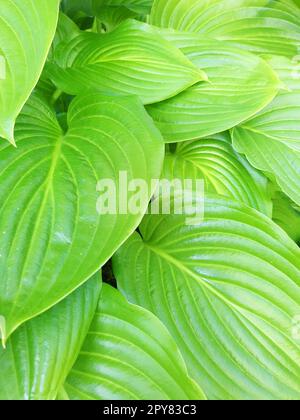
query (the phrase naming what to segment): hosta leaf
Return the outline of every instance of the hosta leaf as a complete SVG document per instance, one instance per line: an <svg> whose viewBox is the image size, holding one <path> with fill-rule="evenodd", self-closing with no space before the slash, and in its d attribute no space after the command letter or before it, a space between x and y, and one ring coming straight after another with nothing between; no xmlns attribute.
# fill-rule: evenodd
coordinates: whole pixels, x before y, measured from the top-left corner
<svg viewBox="0 0 300 420"><path fill-rule="evenodd" d="M163 102L149 106L148 111L157 124L163 135L166 142L175 142L196 139L200 137L206 137L226 130L249 118L266 106L274 97L278 90L279 83L276 75L268 64L256 56L232 47L225 43L212 40L203 40L201 36L190 34L172 34L168 37L190 58L192 62L207 73L210 82L198 83L175 97Z"/></svg>
<svg viewBox="0 0 300 420"><path fill-rule="evenodd" d="M120 287L130 301L149 309L163 321L174 337L184 356L191 376L199 382L207 396L214 399L300 399L300 339L293 325L300 312L300 250L295 244L275 223L255 210L233 201L207 196L205 200L205 218L202 224L187 224L185 215L147 215L139 228L118 252L114 260L114 270Z"/></svg>
<svg viewBox="0 0 300 420"><path fill-rule="evenodd" d="M145 24L139 24L129 20L122 24L112 32L105 34L98 34L84 33L70 42L62 45L57 50L55 63L49 66L49 75L56 85L69 94L77 94L91 88L107 92L131 94L137 94L145 104L161 101L173 96L199 81L206 79L206 75L194 65L174 46L154 32Z"/></svg>
<svg viewBox="0 0 300 420"><path fill-rule="evenodd" d="M1 19L0 20L0 31L1 35L0 42L0 136L14 143L14 129L15 121L23 106L38 80L44 64L55 32L58 15L59 0L16 0L12 1L4 0L0 0Z"/></svg>
<svg viewBox="0 0 300 420"><path fill-rule="evenodd" d="M204 34L223 41L227 40L240 47L253 52L264 54L282 55L292 57L298 54L300 46L300 11L295 5L273 0L158 0L154 0L150 22L157 26L179 30Z"/></svg>
<svg viewBox="0 0 300 420"><path fill-rule="evenodd" d="M300 111L299 103L300 97L300 67L298 57L292 60L282 57L271 57L268 61L277 73L284 84L286 91L279 94L272 103L253 119L244 123L232 131L233 145L240 153L244 153L250 162L257 168L266 172L271 179L276 181L280 188L294 201L298 204L300 203L299 176L300 178L300 156L299 152L300 148L299 136L300 132L300 121L299 123Z"/></svg>
<svg viewBox="0 0 300 420"><path fill-rule="evenodd" d="M271 179L275 179L277 183L284 193L287 195L300 206L300 90L298 91L290 92L279 95L273 102L254 118L233 129L232 133L233 145L238 152L244 153L252 165L259 169L268 173Z"/></svg>
<svg viewBox="0 0 300 420"><path fill-rule="evenodd" d="M100 275L95 276L64 300L46 312L21 326L10 338L6 349L0 349L0 363L1 367L0 384L0 400L52 400L56 398L58 390L62 385L76 359L89 328L95 312L101 288Z"/></svg>
<svg viewBox="0 0 300 420"><path fill-rule="evenodd" d="M228 134L226 133L209 139L205 139L188 142L179 143L174 152L168 152L165 159L164 167L162 178L170 180L179 179L183 182L188 179L191 180L204 180L206 193L214 193L236 199L272 217L272 206L271 197L268 187L268 181L266 177L258 171L251 167L246 159L236 153L233 148Z"/></svg>
<svg viewBox="0 0 300 420"><path fill-rule="evenodd" d="M99 180L110 179L115 182L117 195L121 187L119 179L119 171L127 172L128 182L134 179L143 179L150 185L150 179L158 178L161 171L164 149L160 134L136 97L106 97L99 94L88 93L73 100L68 112L68 132L63 133L57 122L54 112L43 100L35 97L27 104L18 121L16 130L17 150L5 143L0 148L0 315L6 319L6 336L10 335L22 322L46 310L74 290L100 268L138 225L152 193L150 187L148 196L141 197L141 209L135 214L124 214L117 205L115 214L98 214L96 207L100 193L95 189ZM129 192L128 200L133 196L135 192Z"/></svg>
<svg viewBox="0 0 300 420"><path fill-rule="evenodd" d="M273 214L273 220L286 231L289 235L295 242L300 243L300 208L297 206L283 194L279 192L277 192L273 200L274 205Z"/></svg>
<svg viewBox="0 0 300 420"><path fill-rule="evenodd" d="M70 399L118 400L155 399L177 399L181 400L192 399L203 399L204 395L198 386L188 377L186 367L175 343L163 325L154 315L142 308L129 304L118 291L107 285L104 285L98 309L77 361L68 377L64 386L64 391Z"/></svg>

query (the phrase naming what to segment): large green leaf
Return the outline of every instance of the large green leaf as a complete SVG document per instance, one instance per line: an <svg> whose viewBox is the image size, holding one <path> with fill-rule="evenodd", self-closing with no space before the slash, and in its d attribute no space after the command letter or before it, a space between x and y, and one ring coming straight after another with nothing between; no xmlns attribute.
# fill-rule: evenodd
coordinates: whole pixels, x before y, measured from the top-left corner
<svg viewBox="0 0 300 420"><path fill-rule="evenodd" d="M14 129L15 121L23 106L38 80L44 64L55 32L58 15L59 0L16 0L12 1L4 0L0 0L0 8L1 12L0 27L0 137L4 137L14 144Z"/></svg>
<svg viewBox="0 0 300 420"><path fill-rule="evenodd" d="M64 382L79 353L81 347L91 324L97 305L101 288L100 276L97 275L63 301L45 313L22 325L10 338L6 349L0 349L0 364L1 368L0 383L0 400L52 400L56 398L58 391Z"/></svg>
<svg viewBox="0 0 300 420"><path fill-rule="evenodd" d="M176 400L203 399L204 395L200 389L188 376L185 364L175 343L170 335L163 325L154 315L142 308L129 304L118 291L107 285L104 285L97 312L78 358L64 386L64 392L70 399L119 400L159 400L172 399Z"/></svg>
<svg viewBox="0 0 300 420"><path fill-rule="evenodd" d="M88 93L73 100L69 109L67 134L62 132L53 110L41 99L34 97L26 106L16 126L17 150L4 142L0 149L0 316L5 319L6 331L4 338L10 335L21 323L47 309L67 295L85 281L103 265L130 234L134 231L147 207L152 191L141 198L141 209L135 213L126 214L117 204L115 214L99 214L96 207L100 193L95 189L99 180L110 179L115 182L117 195L124 187L120 184L119 171L126 171L129 182L136 179L145 180L150 186L150 180L158 178L161 170L164 151L162 137L136 97L106 97L99 94ZM129 200L137 193L132 191L127 194Z"/></svg>
<svg viewBox="0 0 300 420"><path fill-rule="evenodd" d="M145 24L140 24L130 20L123 23L112 32L105 34L98 34L84 33L70 42L61 45L57 50L55 60L49 67L49 76L62 90L70 94L77 94L91 88L107 92L131 94L137 94L145 104L161 101L173 96L201 80L206 79L206 74L194 65L175 47L161 37Z"/></svg>
<svg viewBox="0 0 300 420"><path fill-rule="evenodd" d="M253 119L244 123L240 126L233 129L232 133L233 145L238 152L244 153L252 165L259 169L268 173L271 179L275 179L283 192L300 206L300 90L298 91L290 92L279 95L274 101Z"/></svg>
<svg viewBox="0 0 300 420"><path fill-rule="evenodd" d="M283 57L272 57L269 61L270 64L278 74L280 78L286 87L286 91L279 94L271 104L270 104L254 118L233 129L232 133L233 145L238 152L245 154L248 160L257 168L267 173L269 177L277 183L284 193L299 205L300 203L300 72L299 61L295 60L290 60Z"/></svg>
<svg viewBox="0 0 300 420"><path fill-rule="evenodd" d="M176 147L175 151L169 151L166 156L162 178L172 181L178 179L182 182L186 180L204 180L205 188L205 192L210 193L214 193L236 199L272 217L272 209L271 194L268 187L268 181L266 177L249 165L246 159L236 153L233 148L228 133L212 138L180 143Z"/></svg>
<svg viewBox="0 0 300 420"><path fill-rule="evenodd" d="M192 62L207 73L209 81L199 83L183 92L175 97L163 102L149 106L148 110L162 133L166 142L174 142L197 139L201 137L205 137L229 129L254 115L268 104L278 92L279 82L277 77L269 65L258 57L241 50L234 48L223 42L211 40L204 40L202 36L191 34L170 33L164 35L183 51Z"/></svg>
<svg viewBox="0 0 300 420"><path fill-rule="evenodd" d="M295 5L273 0L158 0L154 0L154 3L150 20L152 24L162 27L191 32L200 33L223 41L227 40L240 47L253 52L264 54L282 55L292 57L298 54L300 46L300 11Z"/></svg>
<svg viewBox="0 0 300 420"><path fill-rule="evenodd" d="M213 399L300 399L300 340L294 329L295 322L300 312L300 250L295 244L275 223L255 210L236 202L207 196L205 200L205 218L202 224L187 224L185 215L147 215L139 228L139 233L135 233L118 252L114 260L114 268L120 288L130 301L149 309L163 321L175 339L185 358L191 376L198 381L207 395Z"/></svg>

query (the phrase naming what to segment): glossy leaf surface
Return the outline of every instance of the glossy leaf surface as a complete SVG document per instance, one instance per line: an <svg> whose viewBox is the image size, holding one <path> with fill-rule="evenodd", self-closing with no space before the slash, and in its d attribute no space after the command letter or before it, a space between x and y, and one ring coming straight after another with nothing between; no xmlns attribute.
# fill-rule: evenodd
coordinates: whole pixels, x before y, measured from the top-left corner
<svg viewBox="0 0 300 420"><path fill-rule="evenodd" d="M121 190L119 171L127 171L128 183L133 179L141 179L150 185L150 179L159 177L161 169L164 150L160 134L136 97L108 97L90 93L73 100L68 112L68 129L65 134L60 127L53 111L42 98L34 97L27 105L18 121L16 132L17 150L5 142L0 149L0 314L5 320L6 337L10 335L21 323L46 310L71 292L89 278L111 257L114 252L135 229L142 217L151 195L151 189L142 199L140 210L135 214L123 214L118 206L107 214L97 208L101 193L97 191L98 182L107 178L116 184L116 194ZM129 201L133 193L128 194Z"/></svg>
<svg viewBox="0 0 300 420"><path fill-rule="evenodd" d="M196 139L209 136L229 129L254 115L268 104L278 92L279 82L277 77L269 65L258 57L241 50L232 47L226 43L212 40L204 40L202 36L191 34L166 34L165 36L183 51L193 63L206 72L209 81L198 83L175 97L163 102L149 106L148 111L161 131L166 142L176 142Z"/></svg>
<svg viewBox="0 0 300 420"><path fill-rule="evenodd" d="M98 309L78 359L64 385L64 391L70 399L118 400L157 399L177 399L181 400L194 399L203 399L204 395L198 386L188 377L186 367L177 347L170 335L161 322L152 314L146 310L128 303L120 293L108 285L104 285Z"/></svg>
<svg viewBox="0 0 300 420"><path fill-rule="evenodd" d="M272 217L272 209L271 194L268 187L268 181L266 177L249 165L246 159L235 152L231 144L230 136L226 133L212 138L180 143L177 146L175 151L170 151L166 154L163 172L161 178L170 180L170 182L177 179L183 183L187 180L203 180L205 185L204 189L206 193L213 193L235 199L244 203Z"/></svg>
<svg viewBox="0 0 300 420"><path fill-rule="evenodd" d="M0 136L14 143L14 129L15 121L23 106L37 82L45 62L52 41L54 36L58 17L59 0L0 0L0 7L1 15L0 24Z"/></svg>
<svg viewBox="0 0 300 420"><path fill-rule="evenodd" d="M224 41L228 41L237 46L256 53L293 57L298 54L300 43L300 11L292 2L271 0L159 0L154 0L150 23L157 26L190 32L199 33L203 36L207 36Z"/></svg>
<svg viewBox="0 0 300 420"><path fill-rule="evenodd" d="M105 92L132 94L138 95L145 104L162 101L173 96L200 81L207 79L206 74L186 58L183 53L145 24L140 24L130 20L123 23L112 32L105 34L98 34L84 33L70 42L61 45L57 50L54 63L48 66L49 76L58 87L70 94L76 94L85 92L87 88L95 89Z"/></svg>
<svg viewBox="0 0 300 420"><path fill-rule="evenodd" d="M205 218L202 224L186 224L186 215L147 215L139 228L140 234L135 233L118 252L114 260L114 267L119 286L129 300L150 310L162 320L175 339L185 358L191 376L198 381L210 399L300 399L300 341L294 327L300 308L300 251L293 241L268 218L255 211L236 202L231 202L223 199L205 197Z"/></svg>
<svg viewBox="0 0 300 420"><path fill-rule="evenodd" d="M6 350L0 348L0 363L1 367L0 384L0 400L52 400L56 398L58 391L64 382L68 373L75 361L90 326L99 298L101 287L100 275L98 274L64 300L46 312L21 326L8 341Z"/></svg>

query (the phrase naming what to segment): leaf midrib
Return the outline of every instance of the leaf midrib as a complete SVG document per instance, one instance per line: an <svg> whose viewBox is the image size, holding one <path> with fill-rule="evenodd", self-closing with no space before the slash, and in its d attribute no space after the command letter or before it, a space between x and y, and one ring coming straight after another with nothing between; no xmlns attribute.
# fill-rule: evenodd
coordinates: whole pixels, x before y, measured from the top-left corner
<svg viewBox="0 0 300 420"><path fill-rule="evenodd" d="M248 310L244 308L244 310L237 305L233 303L228 299L216 290L202 277L196 274L183 264L182 264L177 260L170 255L166 253L160 249L144 241L144 245L150 249L153 252L158 255L177 268L196 280L200 287L204 288L203 292L205 293L205 288L213 294L230 307L238 314L243 318L241 319L246 319L250 324L257 328L257 326L253 324L253 321L247 317ZM280 331L285 337L291 339L285 333L258 315L264 322L270 325L278 331Z"/></svg>
<svg viewBox="0 0 300 420"><path fill-rule="evenodd" d="M274 136L262 131L246 125L241 125L241 129L247 130L254 133L272 140L287 148L293 152L295 153L299 153L299 150L294 148L289 144L288 144L282 139L278 137Z"/></svg>
<svg viewBox="0 0 300 420"><path fill-rule="evenodd" d="M196 280L198 284L202 287L204 287L216 296L235 311L242 317L246 319L253 325L252 320L248 318L246 314L249 310L245 308L241 308L237 305L232 302L219 292L212 286L202 277L196 274L183 264L182 264L170 255L161 250L156 247L151 245L151 244L144 241L145 246L149 248L150 250L158 255L177 268L185 273L189 276ZM260 316L261 315L255 314L260 318L266 323L267 323L273 328L274 328L290 340L290 338L284 332L280 330L268 321Z"/></svg>
<svg viewBox="0 0 300 420"><path fill-rule="evenodd" d="M53 184L53 180L55 171L59 161L61 154L64 136L61 134L58 138L55 145L52 156L51 161L50 169L44 184L46 186L41 205L40 205L35 224L34 230L31 236L30 241L26 255L26 257L23 264L23 268L20 277L22 283L23 275L30 255L36 234L36 229L40 224L43 212L45 208L48 198L49 194L51 191ZM19 291L16 295L14 301L14 305L12 305L10 313L13 313L22 289L23 288L19 287ZM13 332L14 331L7 331L7 336Z"/></svg>
<svg viewBox="0 0 300 420"><path fill-rule="evenodd" d="M153 252L157 254L177 268L196 280L198 284L202 287L203 286L205 287L219 298L230 306L234 308L238 311L240 311L239 310L238 306L229 301L229 300L211 286L209 284L204 278L196 274L191 270L183 264L182 264L177 260L170 255L148 243L144 242L145 246L146 246Z"/></svg>

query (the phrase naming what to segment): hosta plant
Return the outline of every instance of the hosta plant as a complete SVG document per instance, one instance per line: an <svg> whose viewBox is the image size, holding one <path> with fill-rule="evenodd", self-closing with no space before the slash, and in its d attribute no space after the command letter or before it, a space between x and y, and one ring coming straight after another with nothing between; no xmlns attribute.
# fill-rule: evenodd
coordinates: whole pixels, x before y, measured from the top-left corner
<svg viewBox="0 0 300 420"><path fill-rule="evenodd" d="M300 400L300 2L293 0L0 0L0 339L0 400Z"/></svg>

